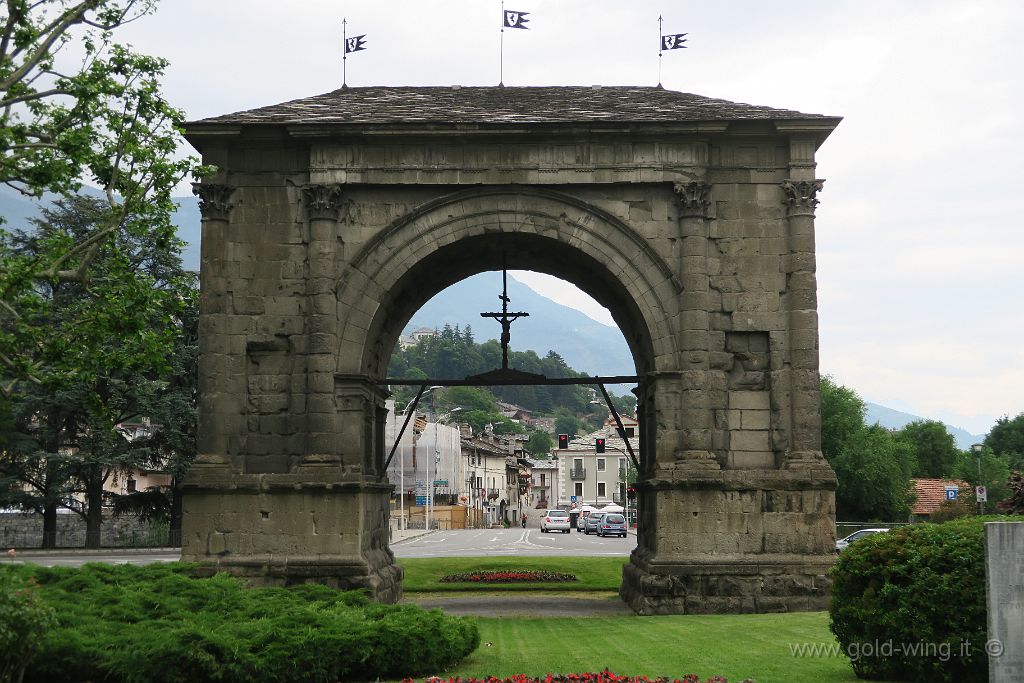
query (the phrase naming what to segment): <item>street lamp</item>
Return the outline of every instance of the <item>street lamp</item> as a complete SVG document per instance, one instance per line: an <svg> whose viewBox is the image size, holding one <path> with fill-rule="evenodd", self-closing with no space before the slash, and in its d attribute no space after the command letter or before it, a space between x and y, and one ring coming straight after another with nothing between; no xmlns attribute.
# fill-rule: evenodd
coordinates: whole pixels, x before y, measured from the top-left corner
<svg viewBox="0 0 1024 683"><path fill-rule="evenodd" d="M983 486L981 461L983 450L983 444L973 444L971 448L977 458L978 474L978 487ZM983 509L984 503L980 500L977 501L979 515L983 514ZM977 487L976 489L976 497L977 495Z"/></svg>

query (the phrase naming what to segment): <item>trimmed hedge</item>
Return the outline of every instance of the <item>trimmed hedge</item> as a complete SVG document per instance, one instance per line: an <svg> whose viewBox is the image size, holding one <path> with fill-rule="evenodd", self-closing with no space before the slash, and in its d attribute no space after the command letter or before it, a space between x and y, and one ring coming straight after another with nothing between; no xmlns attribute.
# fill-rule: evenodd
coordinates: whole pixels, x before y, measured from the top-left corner
<svg viewBox="0 0 1024 683"><path fill-rule="evenodd" d="M938 524L922 524L903 527L862 539L841 552L832 571L831 627L859 677L893 680L987 681L985 579L984 556L984 522L1011 519L1006 517L971 517Z"/></svg>
<svg viewBox="0 0 1024 683"><path fill-rule="evenodd" d="M472 652L480 642L475 622L412 606L381 605L369 602L360 592L341 592L315 584L288 588L245 588L240 581L224 574L208 579L191 579L188 564L161 564L142 567L93 564L78 569L25 567L12 570L36 579L42 600L56 609L58 625L44 637L38 656L26 672L25 681L86 680L169 683L314 681L363 680L423 674L451 667Z"/></svg>

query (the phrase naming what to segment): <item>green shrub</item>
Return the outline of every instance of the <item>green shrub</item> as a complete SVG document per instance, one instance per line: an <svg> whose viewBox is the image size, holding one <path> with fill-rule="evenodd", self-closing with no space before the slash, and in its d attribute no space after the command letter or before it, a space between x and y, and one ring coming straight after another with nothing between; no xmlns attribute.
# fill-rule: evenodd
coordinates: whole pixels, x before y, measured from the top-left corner
<svg viewBox="0 0 1024 683"><path fill-rule="evenodd" d="M41 601L38 590L33 583L20 577L0 574L0 683L20 683L25 670L41 649L45 633L55 622L53 610Z"/></svg>
<svg viewBox="0 0 1024 683"><path fill-rule="evenodd" d="M971 517L938 524L912 525L862 539L841 553L832 571L831 629L851 661L855 672L859 677L898 680L987 681L985 581L984 556L984 522L1007 517Z"/></svg>
<svg viewBox="0 0 1024 683"><path fill-rule="evenodd" d="M76 569L27 567L16 571L35 576L43 601L59 607L57 625L42 639L40 657L27 669L25 681L94 680L134 682L199 683L204 681L245 682L372 680L379 677L398 677L442 670L460 661L480 644L475 622L416 607L372 604L360 592L342 592L313 584L291 588L246 588L237 580L224 574L208 579L190 579L187 565L116 566L95 564Z"/></svg>

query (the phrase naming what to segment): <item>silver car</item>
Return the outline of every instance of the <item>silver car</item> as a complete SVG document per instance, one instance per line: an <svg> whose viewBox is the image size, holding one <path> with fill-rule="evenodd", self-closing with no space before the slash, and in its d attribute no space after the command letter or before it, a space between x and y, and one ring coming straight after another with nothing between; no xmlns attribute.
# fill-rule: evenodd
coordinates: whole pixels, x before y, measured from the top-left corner
<svg viewBox="0 0 1024 683"><path fill-rule="evenodd" d="M584 529L584 533L588 535L592 532L597 532L597 525L604 517L608 513L598 512L591 512L591 514L587 517Z"/></svg>
<svg viewBox="0 0 1024 683"><path fill-rule="evenodd" d="M561 531L564 533L570 533L570 517L567 511L560 509L548 509L541 519L541 532Z"/></svg>
<svg viewBox="0 0 1024 683"><path fill-rule="evenodd" d="M889 528L865 528L857 531L842 539L836 541L836 548L838 552L848 547L850 543L859 540L868 536L889 531Z"/></svg>
<svg viewBox="0 0 1024 683"><path fill-rule="evenodd" d="M602 537L611 535L627 537L627 528L625 518L622 514L614 513L605 513L596 526L596 531L597 535Z"/></svg>

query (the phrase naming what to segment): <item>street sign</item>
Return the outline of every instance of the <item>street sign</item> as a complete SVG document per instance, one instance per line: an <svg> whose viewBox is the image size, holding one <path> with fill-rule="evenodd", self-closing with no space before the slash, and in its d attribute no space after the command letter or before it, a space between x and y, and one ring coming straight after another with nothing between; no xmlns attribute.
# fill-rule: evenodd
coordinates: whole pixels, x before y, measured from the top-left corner
<svg viewBox="0 0 1024 683"><path fill-rule="evenodd" d="M976 487L976 500L980 503L987 502L987 491L985 486L980 485Z"/></svg>
<svg viewBox="0 0 1024 683"><path fill-rule="evenodd" d="M958 496L958 486L947 485L945 488L945 494L946 500L957 500Z"/></svg>
<svg viewBox="0 0 1024 683"><path fill-rule="evenodd" d="M438 479L433 481L435 487L436 486L440 486L447 487L449 484L447 479Z"/></svg>
<svg viewBox="0 0 1024 683"><path fill-rule="evenodd" d="M570 496L570 501L573 503L577 502L577 498L575 495L571 495L573 496Z"/></svg>

